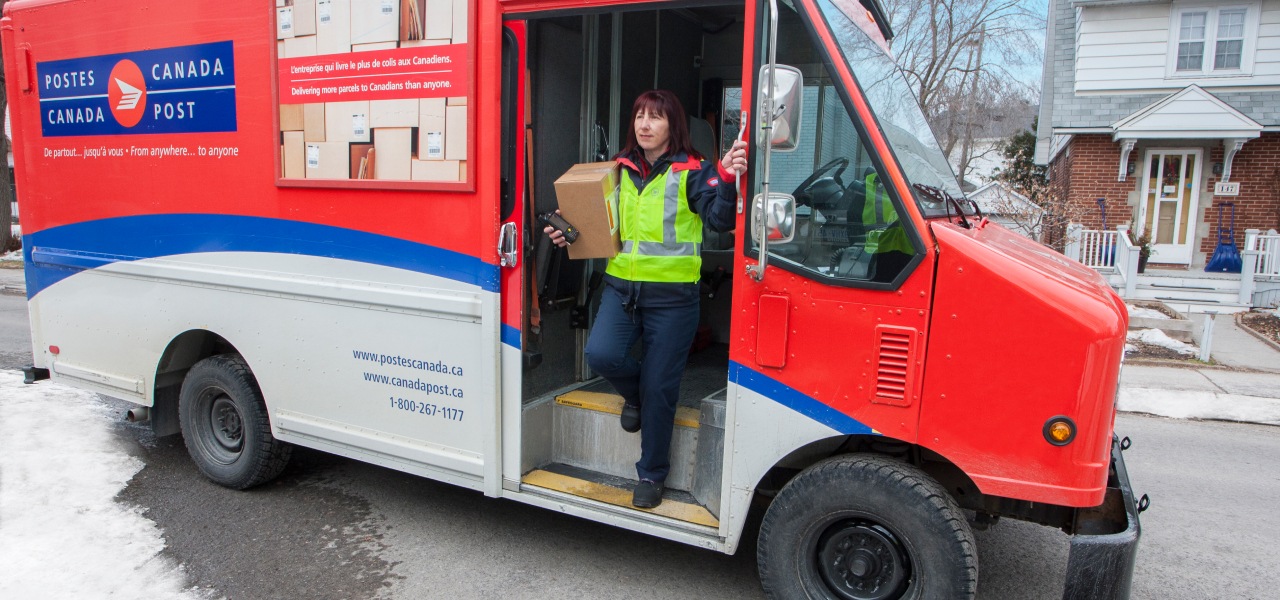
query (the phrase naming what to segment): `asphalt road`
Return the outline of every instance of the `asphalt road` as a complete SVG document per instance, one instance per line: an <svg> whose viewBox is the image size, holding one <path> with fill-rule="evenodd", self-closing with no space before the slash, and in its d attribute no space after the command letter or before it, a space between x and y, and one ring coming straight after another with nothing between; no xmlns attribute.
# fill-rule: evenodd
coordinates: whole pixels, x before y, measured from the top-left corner
<svg viewBox="0 0 1280 600"><path fill-rule="evenodd" d="M156 440L147 428L122 421L115 428L122 445L147 463L118 499L138 506L164 530L168 555L185 568L191 583L215 596L236 599L279 598L587 598L762 598L754 560L754 536L749 534L736 556L727 556L637 534L338 457L300 448L280 480L247 492L233 492L207 482L194 470L179 435ZM1143 535L1134 582L1134 598L1185 600L1209 598L1272 598L1280 560L1271 545L1280 535L1274 498L1280 497L1280 429L1257 425L1184 421L1123 414L1117 421L1118 432L1135 440L1126 457L1135 491L1152 495L1152 509L1143 514ZM976 532L980 555L980 597L986 599L1060 598L1068 548L1067 535L1036 525L1004 520L989 530ZM0 294L0 368L17 368L30 362L24 299Z"/></svg>

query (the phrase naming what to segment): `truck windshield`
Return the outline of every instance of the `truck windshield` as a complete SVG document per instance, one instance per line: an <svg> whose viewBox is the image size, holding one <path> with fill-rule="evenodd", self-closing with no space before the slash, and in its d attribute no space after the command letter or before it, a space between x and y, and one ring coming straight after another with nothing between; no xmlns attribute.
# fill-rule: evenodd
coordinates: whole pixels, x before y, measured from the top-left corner
<svg viewBox="0 0 1280 600"><path fill-rule="evenodd" d="M862 27L874 28L864 9L854 0L819 0L817 4L831 32L870 106L909 183L938 188L956 197L963 196L954 174L924 116L914 94L905 77L887 50L868 34ZM943 203L913 190L915 200L926 217L945 217L947 209Z"/></svg>

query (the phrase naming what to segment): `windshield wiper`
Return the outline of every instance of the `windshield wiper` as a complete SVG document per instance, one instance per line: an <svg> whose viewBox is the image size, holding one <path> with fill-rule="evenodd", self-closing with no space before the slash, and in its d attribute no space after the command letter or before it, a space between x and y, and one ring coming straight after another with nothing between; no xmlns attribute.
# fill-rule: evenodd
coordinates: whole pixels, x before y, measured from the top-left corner
<svg viewBox="0 0 1280 600"><path fill-rule="evenodd" d="M959 218L959 225L969 230L974 226L967 220L966 215L959 200L940 187L917 183L913 183L912 187L935 202L942 203L946 209L948 218L951 218L951 207L954 206ZM980 212L975 201L969 200L975 211L980 216Z"/></svg>

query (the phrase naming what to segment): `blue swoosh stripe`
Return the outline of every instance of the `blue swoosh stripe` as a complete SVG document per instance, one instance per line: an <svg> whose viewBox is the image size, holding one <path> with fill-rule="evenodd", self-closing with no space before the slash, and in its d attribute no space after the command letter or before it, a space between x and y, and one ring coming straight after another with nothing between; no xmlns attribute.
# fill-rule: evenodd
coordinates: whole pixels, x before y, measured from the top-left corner
<svg viewBox="0 0 1280 600"><path fill-rule="evenodd" d="M516 349L521 349L521 333L520 329L504 323L501 327L501 339L502 343L506 344Z"/></svg>
<svg viewBox="0 0 1280 600"><path fill-rule="evenodd" d="M65 225L22 236L27 269L28 298L76 272L118 262L183 254L218 252L258 252L302 255L369 263L433 275L476 286L487 292L499 292L499 269L473 256L397 238L326 225L260 217L206 214L162 214L112 218Z"/></svg>
<svg viewBox="0 0 1280 600"><path fill-rule="evenodd" d="M730 361L730 379L738 384L775 401L803 415L830 427L843 434L879 434L870 427L836 410L801 392L735 361Z"/></svg>

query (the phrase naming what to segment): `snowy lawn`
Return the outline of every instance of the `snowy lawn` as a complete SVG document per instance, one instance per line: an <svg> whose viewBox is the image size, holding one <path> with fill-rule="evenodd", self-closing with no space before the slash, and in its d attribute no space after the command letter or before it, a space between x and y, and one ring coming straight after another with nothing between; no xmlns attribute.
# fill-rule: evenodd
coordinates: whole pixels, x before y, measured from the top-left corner
<svg viewBox="0 0 1280 600"><path fill-rule="evenodd" d="M24 386L20 372L0 370L0 566L0 598L200 598L193 590L185 590L183 570L159 554L165 546L159 528L141 515L141 508L118 504L114 498L144 463L126 453L110 430L112 420L121 419L93 394L46 382Z"/></svg>
<svg viewBox="0 0 1280 600"><path fill-rule="evenodd" d="M15 250L7 253L0 253L0 262L6 262L11 261L16 262L20 262L24 259L21 250Z"/></svg>

